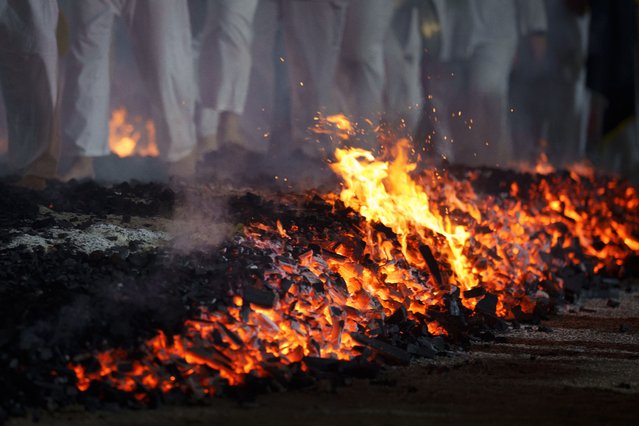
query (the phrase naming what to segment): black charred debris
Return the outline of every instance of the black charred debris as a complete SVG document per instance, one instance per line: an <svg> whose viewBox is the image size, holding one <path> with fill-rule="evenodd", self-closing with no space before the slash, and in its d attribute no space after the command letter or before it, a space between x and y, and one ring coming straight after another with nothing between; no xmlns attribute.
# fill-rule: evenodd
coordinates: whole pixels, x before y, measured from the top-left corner
<svg viewBox="0 0 639 426"><path fill-rule="evenodd" d="M271 270L273 261L268 253L243 246L240 239L231 238L219 246L199 249L189 253L173 251L169 246L139 250L134 242L125 247L87 253L78 250L62 241L48 248L7 247L16 233L55 226L63 230L84 226L70 219L63 219L47 212L80 214L98 220L109 215L120 215L124 224L132 217L170 217L187 189L159 184L123 184L106 187L91 183L52 184L40 193L0 184L0 419L24 413L30 407L53 408L78 402L89 408L114 403L130 406L197 399L197 394L155 394L139 402L128 394L95 382L87 392L77 391L75 374L67 367L70 361L90 363L93 354L111 348L124 348L131 351L161 330L167 335L178 334L186 321L201 307L213 310L230 306L232 294L242 293L246 302L268 307L273 305L274 295L260 284L259 270ZM473 340L495 341L495 333L508 329L509 324L495 315L497 297L477 287L463 295L479 299L474 313L462 306L459 291L447 295L447 307L428 311L429 319L438 321L448 332L448 337L433 337L425 327L408 318L407 311L400 309L380 323L374 333L353 333L352 338L361 345L361 356L350 362L312 357L305 358L305 372L297 365L273 367L270 378L248 377L245 386L222 389L220 393L247 400L262 392L308 385L325 378L338 383L349 377L374 378L383 364L402 365L417 357L432 357L468 347ZM318 233L338 235L362 219L342 205L335 210L319 197L305 196L291 204L290 197L264 197L248 194L228 197L229 215L236 224L259 221L275 228L277 219L286 227L296 223L300 235ZM548 283L549 300L538 305L533 315L518 314L518 321L537 324L565 300L575 302L584 291L609 288L623 276L618 270L608 279L593 273L587 266L557 271L567 284L563 292ZM496 172L475 182L483 187L507 190L504 183L517 179L524 189L535 177L507 172ZM441 286L444 279L431 249L424 245L420 250L435 281ZM296 262L298 256L310 250L329 256L340 256L315 245L309 236L308 244L279 263ZM637 258L628 258L626 272L637 274ZM549 262L565 253L548 253Z"/></svg>

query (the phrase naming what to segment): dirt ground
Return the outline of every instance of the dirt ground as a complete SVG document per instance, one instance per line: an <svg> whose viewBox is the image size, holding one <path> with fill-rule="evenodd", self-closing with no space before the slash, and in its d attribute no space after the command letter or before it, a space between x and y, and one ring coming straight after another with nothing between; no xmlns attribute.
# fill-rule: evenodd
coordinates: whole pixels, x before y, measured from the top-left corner
<svg viewBox="0 0 639 426"><path fill-rule="evenodd" d="M623 293L620 307L607 306L607 300L590 300L577 312L568 311L544 324L547 328L523 327L498 337L498 343L476 343L470 353L456 354L434 360L414 362L410 367L387 368L376 380L351 380L346 386L334 387L329 383L320 382L312 388L260 396L255 403L245 404L220 398L205 406L171 406L145 410L117 410L90 412L81 407L69 407L63 411L31 413L29 417L9 420L8 426L41 425L230 425L341 425L508 424L582 425L586 424L639 425L639 293Z"/></svg>

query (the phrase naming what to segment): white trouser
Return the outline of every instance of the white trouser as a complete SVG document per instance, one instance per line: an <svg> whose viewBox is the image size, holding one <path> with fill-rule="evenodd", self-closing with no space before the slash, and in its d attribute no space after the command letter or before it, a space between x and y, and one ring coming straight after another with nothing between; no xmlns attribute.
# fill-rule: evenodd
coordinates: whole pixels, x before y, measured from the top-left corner
<svg viewBox="0 0 639 426"><path fill-rule="evenodd" d="M439 151L444 153L450 160L471 165L505 166L512 158L512 143L510 134L508 99L509 78L515 54L517 39L477 45L469 59L448 64L444 64L442 68L431 73L430 88L435 109L435 140Z"/></svg>
<svg viewBox="0 0 639 426"><path fill-rule="evenodd" d="M386 38L385 49L386 71L386 83L384 94L385 114L390 123L399 123L401 119L405 121L407 133L412 134L415 130L419 121L423 98L423 90L421 81L422 61L422 38L419 26L419 14L417 9L412 7L408 8L404 7L397 10L391 26L391 30Z"/></svg>
<svg viewBox="0 0 639 426"><path fill-rule="evenodd" d="M253 60L249 88L248 102L242 120L243 132L250 149L254 151L304 149L313 154L316 147L308 143L307 138L312 139L313 135L308 132L318 112L335 113L337 109L334 100L334 83L346 11L345 2L336 0L314 1L284 0L261 0L258 6L254 26ZM273 132L281 133L284 126L290 126L291 138L295 145L291 146L279 138L276 146L267 147ZM278 36L284 38L284 51L278 52L279 43ZM288 84L283 86L278 77L287 76ZM283 108L283 104L289 104L289 109Z"/></svg>
<svg viewBox="0 0 639 426"><path fill-rule="evenodd" d="M252 59L248 89L248 98L241 121L242 131L248 149L257 152L266 152L269 148L268 143L274 130L279 124L275 123L276 117L276 74L283 74L286 64L278 59L280 55L276 55L277 34L280 27L280 5L279 0L260 0L258 5L253 27L254 37L251 52Z"/></svg>
<svg viewBox="0 0 639 426"><path fill-rule="evenodd" d="M200 87L203 106L214 109L220 112L227 111L239 114L243 112L248 90L251 64L251 46L253 35L253 21L257 7L258 0L211 0L208 5L207 16L200 47Z"/></svg>
<svg viewBox="0 0 639 426"><path fill-rule="evenodd" d="M198 119L198 136L206 136L217 133L217 126L220 112L233 112L241 115L244 111L248 90L252 59L251 48L253 37L253 23L259 0L211 0L207 6L204 28L199 41L198 79L200 84L201 107Z"/></svg>
<svg viewBox="0 0 639 426"><path fill-rule="evenodd" d="M333 114L337 112L337 106L334 97L335 78L346 16L348 1L285 1L282 12L286 54L286 59L288 66L290 93L291 137L294 144L308 155L317 156L320 150L330 148L316 144L316 136L308 131L313 126L318 113Z"/></svg>
<svg viewBox="0 0 639 426"><path fill-rule="evenodd" d="M57 75L58 57L55 32L58 19L58 8L56 0L0 0L0 79L7 117L9 144L9 157L11 168L22 169L46 153L56 158L54 144L55 108L57 96Z"/></svg>
<svg viewBox="0 0 639 426"><path fill-rule="evenodd" d="M387 34L391 24L395 7L394 2L386 0L353 0L349 3L342 44L337 79L337 95L340 101L342 111L349 115L355 116L356 120L368 119L375 123L378 121L383 110L383 95L385 80L384 45Z"/></svg>
<svg viewBox="0 0 639 426"><path fill-rule="evenodd" d="M147 86L156 128L158 145L162 158L168 161L176 161L188 156L195 146L194 112L195 90L190 28L187 4L184 0L159 1L141 0L83 0L76 3L70 20L72 43L67 65L62 127L63 143L75 146L79 155L92 157L109 155L108 138L109 104L110 91L109 54L114 16L121 15L127 23L141 75Z"/></svg>
<svg viewBox="0 0 639 426"><path fill-rule="evenodd" d="M548 142L546 149L550 161L557 166L566 166L584 158L585 154L584 132L587 121L587 115L589 103L588 94L585 84L585 69L575 81L563 81L558 78L546 80L543 88L546 99L550 98L554 101L545 103L546 110L544 120L546 134L541 134Z"/></svg>

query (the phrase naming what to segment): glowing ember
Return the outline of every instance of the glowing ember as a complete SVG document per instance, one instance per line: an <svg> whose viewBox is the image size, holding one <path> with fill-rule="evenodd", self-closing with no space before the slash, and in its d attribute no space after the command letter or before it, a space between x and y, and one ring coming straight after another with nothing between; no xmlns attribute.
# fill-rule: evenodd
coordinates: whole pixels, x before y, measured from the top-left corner
<svg viewBox="0 0 639 426"><path fill-rule="evenodd" d="M154 157L160 155L156 144L155 131L155 127L151 119L144 122L141 117L135 117L132 124L127 119L128 111L124 108L119 108L113 111L111 119L109 123L109 146L111 151L120 157L128 157L133 155Z"/></svg>
<svg viewBox="0 0 639 426"><path fill-rule="evenodd" d="M347 117L342 114L338 114L325 117L319 116L315 118L317 122L316 126L312 129L314 133L321 134L333 135L342 141L346 141L356 134L356 130L354 126Z"/></svg>
<svg viewBox="0 0 639 426"><path fill-rule="evenodd" d="M411 327L406 337L422 342L410 333L428 338L459 333L449 327L444 315L474 317L483 313L509 319L524 319L532 314L540 299L548 299L548 293L562 294L565 270L584 267L591 275L598 272L618 273L627 255L639 253L639 197L635 189L612 179L599 181L587 172L549 175L503 183L496 193L482 194L473 189L485 178L477 171L458 177L433 171L415 175L415 165L410 162L408 141L399 141L390 161L381 160L362 149L337 149L332 169L344 180L341 193L324 195L325 217L319 215L317 223L303 224L278 218L248 224L234 242L271 261L269 269L251 271L256 280L241 284L223 307L204 307L184 324L181 334L168 337L162 332L139 347L134 358L121 349L95 354L99 367L90 369L77 362L69 365L77 377L77 388L85 392L96 380L142 399L149 390L195 392L200 395L213 395L225 385L240 385L250 376L267 377L284 364L305 370L307 356L347 360L359 357L372 358L383 327L394 318L403 318ZM334 119L340 129L353 129Z"/></svg>

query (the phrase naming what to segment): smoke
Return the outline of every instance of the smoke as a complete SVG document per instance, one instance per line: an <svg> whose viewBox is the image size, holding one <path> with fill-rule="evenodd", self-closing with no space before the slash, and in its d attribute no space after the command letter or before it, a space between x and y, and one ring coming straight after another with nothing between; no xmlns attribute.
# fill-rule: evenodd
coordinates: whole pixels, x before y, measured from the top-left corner
<svg viewBox="0 0 639 426"><path fill-rule="evenodd" d="M171 237L171 248L180 253L186 253L199 250L208 250L214 248L233 235L237 230L237 225L229 213L228 202L230 195L228 189L223 187L215 188L210 185L200 185L196 187L182 186L176 189L179 195L176 200L173 215L170 221L166 226L166 231Z"/></svg>

